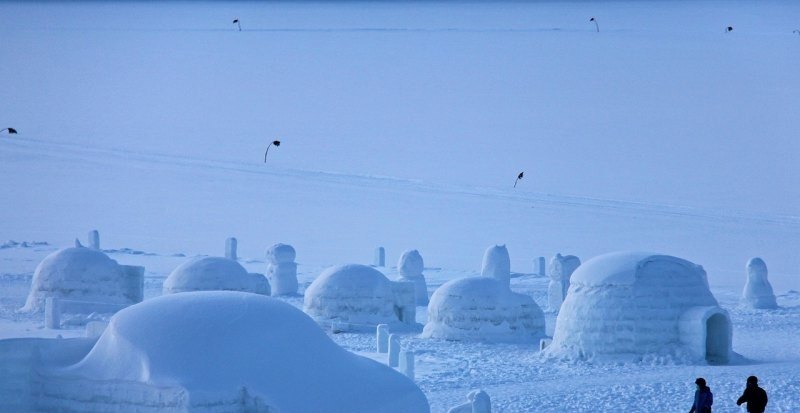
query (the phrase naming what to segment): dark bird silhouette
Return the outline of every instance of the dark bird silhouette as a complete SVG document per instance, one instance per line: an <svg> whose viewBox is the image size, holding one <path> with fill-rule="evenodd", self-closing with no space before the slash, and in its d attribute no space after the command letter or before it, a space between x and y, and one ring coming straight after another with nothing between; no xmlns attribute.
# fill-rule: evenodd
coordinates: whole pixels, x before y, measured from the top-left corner
<svg viewBox="0 0 800 413"><path fill-rule="evenodd" d="M281 143L279 140L276 140L272 142L268 146L265 152L264 161L266 164L267 156L268 152L270 147L274 145L274 146L279 147Z"/></svg>
<svg viewBox="0 0 800 413"><path fill-rule="evenodd" d="M733 27L732 26L728 26L726 30L728 32L729 32L733 31Z"/></svg>
<svg viewBox="0 0 800 413"><path fill-rule="evenodd" d="M242 31L240 22L238 18L233 20L233 24L236 24L238 28L238 31Z"/></svg>
<svg viewBox="0 0 800 413"><path fill-rule="evenodd" d="M0 132L7 131L8 131L8 134L16 134L18 133L16 129L11 127L7 127L9 128L5 128L1 130L0 131Z"/></svg>
<svg viewBox="0 0 800 413"><path fill-rule="evenodd" d="M590 22L594 22L595 23L597 32L601 31L599 29L599 25L595 18L593 16L591 19L590 17Z"/></svg>
<svg viewBox="0 0 800 413"><path fill-rule="evenodd" d="M514 188L515 188L519 180L521 180L523 178L524 172L520 172L518 175L516 181L515 179Z"/></svg>

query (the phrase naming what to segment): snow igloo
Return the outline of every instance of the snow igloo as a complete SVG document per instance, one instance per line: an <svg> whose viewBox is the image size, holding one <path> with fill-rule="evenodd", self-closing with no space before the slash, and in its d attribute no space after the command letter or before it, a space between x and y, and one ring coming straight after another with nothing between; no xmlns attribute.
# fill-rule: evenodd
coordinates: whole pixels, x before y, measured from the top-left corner
<svg viewBox="0 0 800 413"><path fill-rule="evenodd" d="M70 247L53 252L43 259L35 270L30 291L24 307L19 310L23 312L36 312L44 309L45 300L50 297L66 300L93 302L110 304L129 305L142 301L143 293L144 271L143 267L121 265L100 251L83 247Z"/></svg>
<svg viewBox="0 0 800 413"><path fill-rule="evenodd" d="M444 284L433 293L428 309L428 321L423 330L423 337L464 341L539 343L538 339L545 337L545 321L543 312L530 296L510 291L510 260L506 246L494 246L487 249L483 260L481 276L452 280Z"/></svg>
<svg viewBox="0 0 800 413"><path fill-rule="evenodd" d="M305 314L291 305L263 295L226 291L205 291L161 296L127 308L117 313L91 350L78 362L64 367L38 366L40 395L34 399L31 411L65 411L85 413L143 412L150 413L176 412L295 413L321 412L332 413L429 413L427 398L411 380L388 366L346 351L335 343Z"/></svg>
<svg viewBox="0 0 800 413"><path fill-rule="evenodd" d="M194 291L202 291L217 290L250 292L258 294L270 295L270 287L266 278L262 274L249 273L238 262L231 259L219 257L197 257L185 262L172 271L163 284L163 294L169 294Z"/></svg>
<svg viewBox="0 0 800 413"><path fill-rule="evenodd" d="M726 364L732 356L732 327L728 312L720 307L709 289L706 273L702 267L677 257L637 252L618 252L595 257L581 265L572 275L569 291L557 317L552 343L544 350L551 356L578 359L608 359L630 361L640 361L649 356L670 357L674 360L715 364Z"/></svg>
<svg viewBox="0 0 800 413"><path fill-rule="evenodd" d="M304 302L304 311L321 325L342 331L373 331L378 324L387 324L393 329L414 329L420 327L416 322L415 290L413 282L392 282L381 272L369 266L357 264L349 264L327 268L317 277L305 291Z"/></svg>

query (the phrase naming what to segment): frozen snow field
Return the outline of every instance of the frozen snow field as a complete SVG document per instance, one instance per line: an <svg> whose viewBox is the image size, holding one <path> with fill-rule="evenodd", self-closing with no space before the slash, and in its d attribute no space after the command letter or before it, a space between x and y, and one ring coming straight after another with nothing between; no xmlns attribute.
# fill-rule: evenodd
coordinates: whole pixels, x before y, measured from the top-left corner
<svg viewBox="0 0 800 413"><path fill-rule="evenodd" d="M402 345L417 352L416 381L435 413L462 403L470 390L482 388L491 396L494 412L658 412L689 411L696 376L705 377L715 395L714 412L742 412L734 403L749 375L757 375L770 396L769 412L800 412L800 120L800 77L800 3L791 1L661 1L415 2L0 2L0 86L0 128L14 127L19 134L0 137L0 338L81 336L83 329L43 329L43 315L22 313L37 264L49 254L98 228L102 247L118 264L145 266L145 302L161 295L166 276L191 257L222 255L226 237L238 238L240 262L249 273L267 273L266 248L281 242L295 247L300 296L276 297L301 309L305 289L326 267L350 263L370 264L374 247L386 247L388 264L413 248L424 256L429 295L448 280L478 275L483 252L489 245L506 244L511 255L512 291L530 296L546 309L549 278L532 275L535 257L572 254L584 261L617 250L641 250L676 256L703 266L714 297L731 316L734 350L747 361L725 366L688 365L654 357L628 364L559 361L540 357L537 344L488 344L434 340L402 332ZM779 309L758 311L739 306L749 259L763 258ZM346 350L378 359L372 334L328 334ZM377 268L393 281L400 276L395 267ZM553 335L555 317L546 315L546 332ZM425 324L426 307L417 307L417 321ZM280 139L264 163L266 145ZM525 177L512 187L519 171Z"/></svg>

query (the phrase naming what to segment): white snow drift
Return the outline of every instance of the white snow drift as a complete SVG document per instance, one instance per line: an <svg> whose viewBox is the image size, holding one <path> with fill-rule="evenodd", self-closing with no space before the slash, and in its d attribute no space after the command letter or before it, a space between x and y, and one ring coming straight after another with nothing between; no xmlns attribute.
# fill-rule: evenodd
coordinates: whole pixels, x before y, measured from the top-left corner
<svg viewBox="0 0 800 413"><path fill-rule="evenodd" d="M482 276L458 279L445 283L433 293L428 309L428 322L423 329L423 336L428 337L455 340L496 342L518 342L533 343L545 336L545 325L544 314L531 297L512 292L510 288L510 260L506 246L495 246L488 248L483 259Z"/></svg>
<svg viewBox="0 0 800 413"><path fill-rule="evenodd" d="M43 309L46 298L51 297L62 299L128 305L141 301L143 296L143 271L142 267L120 265L102 252L84 247L72 247L58 250L44 258L35 270L30 291L24 307L19 311L28 312L38 311Z"/></svg>
<svg viewBox="0 0 800 413"><path fill-rule="evenodd" d="M116 314L95 346L80 362L68 367L43 369L43 393L37 402L44 411L49 406L74 412L143 412L186 411L190 412L371 413L428 413L429 409L426 397L412 381L387 366L351 353L338 346L307 316L289 304L265 296L239 292L215 292L186 293L162 296L128 308Z"/></svg>
<svg viewBox="0 0 800 413"><path fill-rule="evenodd" d="M329 268L323 271L305 291L304 304L304 311L321 324L343 330L371 331L379 324L387 324L395 328L412 328L417 326L415 319L416 314L414 284L407 282L392 282L376 269L368 266L356 264L349 264Z"/></svg>
<svg viewBox="0 0 800 413"><path fill-rule="evenodd" d="M216 257L198 257L189 260L173 270L163 284L163 294L168 294L193 291L221 290L249 292L270 295L270 286L266 278L262 274L249 273L237 262L228 258Z"/></svg>
<svg viewBox="0 0 800 413"><path fill-rule="evenodd" d="M742 296L742 304L748 307L756 309L774 309L778 307L775 295L772 287L768 279L768 272L766 264L762 259L757 257L749 260L747 264L747 279Z"/></svg>
<svg viewBox="0 0 800 413"><path fill-rule="evenodd" d="M634 252L620 252L598 256L584 263L573 273L570 289L558 315L552 344L545 350L549 355L573 358L620 358L637 360L648 354L678 356L680 360L705 361L712 363L727 363L732 355L732 328L728 312L720 307L709 289L706 273L701 266L676 257Z"/></svg>
<svg viewBox="0 0 800 413"><path fill-rule="evenodd" d="M424 263L421 254L416 250L406 250L399 259L397 266L400 277L398 281L413 282L415 290L415 299L416 305L421 306L428 305L429 301L426 282L423 272L424 270Z"/></svg>

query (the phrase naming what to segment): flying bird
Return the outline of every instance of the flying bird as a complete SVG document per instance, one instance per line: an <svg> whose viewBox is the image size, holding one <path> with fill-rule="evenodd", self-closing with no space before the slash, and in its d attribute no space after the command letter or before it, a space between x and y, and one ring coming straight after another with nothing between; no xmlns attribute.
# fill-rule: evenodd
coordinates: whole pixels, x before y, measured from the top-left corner
<svg viewBox="0 0 800 413"><path fill-rule="evenodd" d="M514 188L515 188L519 180L521 180L523 178L524 172L520 172L518 175L516 181L515 179Z"/></svg>
<svg viewBox="0 0 800 413"><path fill-rule="evenodd" d="M18 133L16 129L11 127L7 127L9 128L5 128L1 130L0 131L0 132L7 131L8 131L8 134L16 134Z"/></svg>
<svg viewBox="0 0 800 413"><path fill-rule="evenodd" d="M240 22L238 18L235 18L232 23L237 25L238 29L238 31L242 31Z"/></svg>
<svg viewBox="0 0 800 413"><path fill-rule="evenodd" d="M594 22L595 23L597 32L601 31L599 29L599 25L595 18L593 16L591 19L590 17L590 22Z"/></svg>
<svg viewBox="0 0 800 413"><path fill-rule="evenodd" d="M268 146L265 152L264 161L266 164L267 156L268 152L270 147L274 145L274 146L279 147L281 143L279 140L276 140L272 142Z"/></svg>

